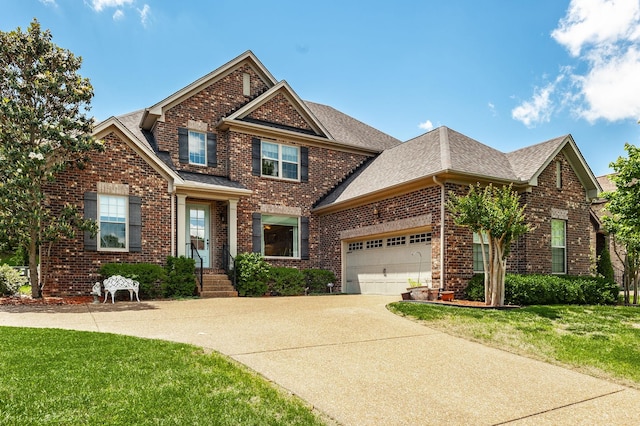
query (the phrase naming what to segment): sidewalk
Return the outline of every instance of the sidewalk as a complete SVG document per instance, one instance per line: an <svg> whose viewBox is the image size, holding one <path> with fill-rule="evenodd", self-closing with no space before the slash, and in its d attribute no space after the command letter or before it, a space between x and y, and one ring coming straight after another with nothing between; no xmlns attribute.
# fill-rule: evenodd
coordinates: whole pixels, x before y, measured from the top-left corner
<svg viewBox="0 0 640 426"><path fill-rule="evenodd" d="M242 363L306 401L338 422L347 425L455 425L526 424L573 425L640 425L640 413L635 408L640 402L640 391L450 336L392 314L384 307L398 297L341 295L322 297L213 299L93 305L34 307L0 306L0 325L62 328L116 333L188 343L221 352Z"/></svg>

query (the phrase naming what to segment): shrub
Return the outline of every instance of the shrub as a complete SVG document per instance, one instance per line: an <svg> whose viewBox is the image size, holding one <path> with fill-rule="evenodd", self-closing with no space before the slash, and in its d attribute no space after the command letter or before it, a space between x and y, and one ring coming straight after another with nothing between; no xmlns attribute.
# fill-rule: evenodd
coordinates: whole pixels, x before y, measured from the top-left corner
<svg viewBox="0 0 640 426"><path fill-rule="evenodd" d="M331 283L335 283L336 279L334 273L328 270L320 269L307 269L302 271L303 275L304 274L306 285L309 289L309 293L325 293L329 290L327 284Z"/></svg>
<svg viewBox="0 0 640 426"><path fill-rule="evenodd" d="M305 277L303 273L296 268L280 267L272 267L270 269L268 283L268 291L273 295L291 296L304 294L305 290Z"/></svg>
<svg viewBox="0 0 640 426"><path fill-rule="evenodd" d="M235 260L235 270L236 287L240 296L262 296L268 291L267 280L270 268L267 262L265 261L260 253L239 253Z"/></svg>
<svg viewBox="0 0 640 426"><path fill-rule="evenodd" d="M165 264L166 279L162 284L162 292L164 297L185 297L194 296L196 290L195 267L195 260L184 256L177 257L169 256Z"/></svg>
<svg viewBox="0 0 640 426"><path fill-rule="evenodd" d="M26 276L24 276L17 270L6 264L2 264L0 267L0 295L12 295L18 292L21 286L28 284L28 280Z"/></svg>
<svg viewBox="0 0 640 426"><path fill-rule="evenodd" d="M611 282L615 281L615 276L610 254L606 244L601 253L597 263L597 270L598 274L602 275L605 279Z"/></svg>
<svg viewBox="0 0 640 426"><path fill-rule="evenodd" d="M619 289L617 284L600 277L543 275L529 275L507 274L505 278L505 304L528 305L574 304L612 304L616 303ZM468 300L475 300L484 301L484 291L483 274L478 274L471 279L466 290Z"/></svg>
<svg viewBox="0 0 640 426"><path fill-rule="evenodd" d="M166 278L165 270L161 265L146 263L108 263L101 266L98 272L105 278L115 275L118 275L138 281L140 284L140 296L147 298L156 298L160 296L162 284Z"/></svg>

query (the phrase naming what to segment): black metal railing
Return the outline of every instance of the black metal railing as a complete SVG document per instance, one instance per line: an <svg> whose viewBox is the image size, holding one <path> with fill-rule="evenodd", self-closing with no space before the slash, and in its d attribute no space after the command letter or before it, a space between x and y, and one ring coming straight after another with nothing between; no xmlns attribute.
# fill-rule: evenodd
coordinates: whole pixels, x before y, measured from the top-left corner
<svg viewBox="0 0 640 426"><path fill-rule="evenodd" d="M223 268L226 274L230 277L232 282L233 288L237 290L236 280L235 265L235 258L231 255L228 244L224 244L222 249L223 251L223 259L225 259L223 262Z"/></svg>
<svg viewBox="0 0 640 426"><path fill-rule="evenodd" d="M193 242L191 242L190 245L191 254L191 258L195 260L196 264L196 280L198 280L198 284L202 293L203 289L203 259Z"/></svg>

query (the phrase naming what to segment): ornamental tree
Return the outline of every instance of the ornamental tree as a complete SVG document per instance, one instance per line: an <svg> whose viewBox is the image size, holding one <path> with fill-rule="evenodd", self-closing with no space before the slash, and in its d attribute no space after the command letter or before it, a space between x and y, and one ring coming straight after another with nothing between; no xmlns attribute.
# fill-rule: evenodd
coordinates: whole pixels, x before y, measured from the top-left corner
<svg viewBox="0 0 640 426"><path fill-rule="evenodd" d="M624 268L623 288L624 292L624 303L629 305L631 292L633 292L633 303L638 305L640 269L640 148L627 143L624 148L629 157L620 157L615 161L610 163L610 167L616 172L608 177L616 186L616 191L606 192L600 195L609 201L604 205L606 213L603 217L604 228L613 236L615 254L622 261Z"/></svg>
<svg viewBox="0 0 640 426"><path fill-rule="evenodd" d="M490 185L482 188L478 182L477 186L471 186L467 195L459 196L450 191L446 207L451 212L455 224L467 227L480 236L484 273L485 295L485 303L490 306L504 306L506 265L511 242L530 230L529 225L525 223L524 211L526 206L521 206L518 194L512 190L512 186L494 187Z"/></svg>
<svg viewBox="0 0 640 426"><path fill-rule="evenodd" d="M94 91L89 80L80 76L81 58L54 44L49 30L41 31L40 24L34 19L25 33L19 28L9 32L0 32L0 227L3 231L0 237L3 243L24 248L28 255L33 297L40 297L43 284L38 282L38 260L47 254L43 248L64 237L73 237L78 228L95 231L95 224L82 220L75 206L67 205L57 211L52 211L45 192L46 186L55 180L55 175L71 166L82 167L92 150L102 150L102 144L91 136L93 119L87 116Z"/></svg>

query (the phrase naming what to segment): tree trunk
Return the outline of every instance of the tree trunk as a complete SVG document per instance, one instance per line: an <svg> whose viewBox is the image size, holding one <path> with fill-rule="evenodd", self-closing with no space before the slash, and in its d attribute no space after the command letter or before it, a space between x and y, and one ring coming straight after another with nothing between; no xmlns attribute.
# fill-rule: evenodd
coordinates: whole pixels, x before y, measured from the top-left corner
<svg viewBox="0 0 640 426"><path fill-rule="evenodd" d="M39 281L37 258L37 247L36 243L37 239L37 229L33 226L30 231L29 253L29 272L30 276L31 292L32 298L38 298L42 297Z"/></svg>

